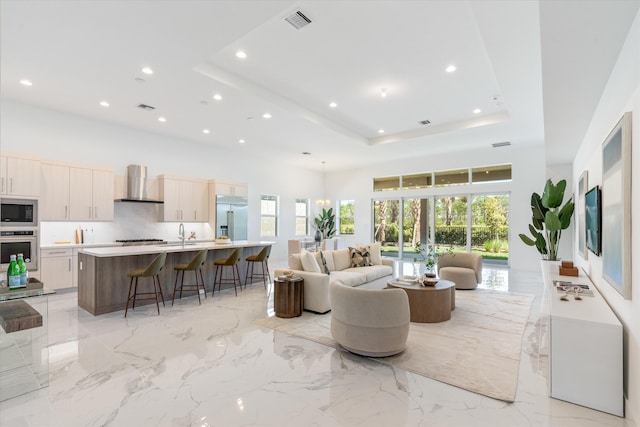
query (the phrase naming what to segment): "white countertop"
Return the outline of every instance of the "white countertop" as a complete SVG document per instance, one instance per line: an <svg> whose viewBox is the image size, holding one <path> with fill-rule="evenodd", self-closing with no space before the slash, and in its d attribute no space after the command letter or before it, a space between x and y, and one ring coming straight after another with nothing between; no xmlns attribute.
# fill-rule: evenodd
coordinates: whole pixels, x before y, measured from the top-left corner
<svg viewBox="0 0 640 427"><path fill-rule="evenodd" d="M606 302L590 279L585 275L583 271L580 271L580 276L576 277L568 276L561 276L558 274L549 274L545 279L546 290L549 294L551 316L554 317L619 326L620 322L609 307ZM572 293L569 296L569 301L563 301L559 299L561 295L553 284L553 280L557 280L588 285L589 289L593 291L594 296L581 296L583 300L575 300Z"/></svg>
<svg viewBox="0 0 640 427"><path fill-rule="evenodd" d="M84 243L80 244L70 243L45 244L40 246L41 249L48 249L71 248L86 248L109 247L120 247L124 244L116 242L106 242L102 243Z"/></svg>
<svg viewBox="0 0 640 427"><path fill-rule="evenodd" d="M79 251L80 253L98 257L112 257L151 254L163 252L173 253L177 252L198 251L204 249L208 249L212 250L245 247L250 247L271 245L275 242L259 241L235 241L233 242L224 244L212 242L201 242L197 243L191 242L186 242L184 246L181 243L171 244L108 247L84 248Z"/></svg>

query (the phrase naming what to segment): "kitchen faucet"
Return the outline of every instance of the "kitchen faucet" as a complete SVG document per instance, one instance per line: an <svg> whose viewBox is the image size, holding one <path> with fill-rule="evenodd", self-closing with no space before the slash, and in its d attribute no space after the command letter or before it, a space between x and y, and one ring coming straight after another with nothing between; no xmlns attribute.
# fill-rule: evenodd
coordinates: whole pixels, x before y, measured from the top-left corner
<svg viewBox="0 0 640 427"><path fill-rule="evenodd" d="M181 238L182 242L182 246L184 247L185 243L185 234L184 225L185 224L181 223L179 225L179 232L178 237Z"/></svg>

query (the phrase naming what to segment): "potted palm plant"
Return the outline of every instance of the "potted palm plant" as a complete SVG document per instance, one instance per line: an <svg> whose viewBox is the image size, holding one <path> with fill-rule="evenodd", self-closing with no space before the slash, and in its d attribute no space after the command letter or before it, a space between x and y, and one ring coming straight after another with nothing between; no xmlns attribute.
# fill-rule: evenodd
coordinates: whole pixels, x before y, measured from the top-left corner
<svg viewBox="0 0 640 427"><path fill-rule="evenodd" d="M533 193L531 197L532 222L529 226L530 236L523 234L519 234L522 241L529 246L535 246L543 260L554 261L559 261L558 254L558 248L562 232L570 226L572 215L574 211L574 204L571 197L563 206L564 193L566 188L566 180L559 181L555 186L550 179L548 179L541 197L538 193Z"/></svg>
<svg viewBox="0 0 640 427"><path fill-rule="evenodd" d="M335 225L335 215L333 212L333 207L327 210L323 208L321 213L314 219L316 229L316 233L320 232L320 241L323 239L328 239L334 237L336 232ZM318 236L316 236L317 241Z"/></svg>

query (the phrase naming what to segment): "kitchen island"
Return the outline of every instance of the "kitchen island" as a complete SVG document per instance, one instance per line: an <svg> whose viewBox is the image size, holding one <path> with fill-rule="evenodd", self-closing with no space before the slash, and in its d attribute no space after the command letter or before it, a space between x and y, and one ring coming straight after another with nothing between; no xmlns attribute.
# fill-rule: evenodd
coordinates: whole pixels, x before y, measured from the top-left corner
<svg viewBox="0 0 640 427"><path fill-rule="evenodd" d="M82 249L78 255L78 305L91 314L98 315L125 309L130 278L126 275L131 270L147 267L158 253L167 252L167 257L165 265L159 276L162 290L166 302L170 302L176 275L174 269L175 265L190 262L199 250L205 249L209 250L206 262L202 270L206 291L210 295L212 288L215 269L214 261L228 256L237 248L243 248L243 253L238 266L243 284L247 266L244 259L248 256L257 254L264 246L272 245L274 242L250 241L235 241L227 244L208 242L201 243L169 244L91 248ZM139 286L150 286L151 278L141 280ZM195 280L187 274L184 282ZM142 300L137 305L151 302Z"/></svg>

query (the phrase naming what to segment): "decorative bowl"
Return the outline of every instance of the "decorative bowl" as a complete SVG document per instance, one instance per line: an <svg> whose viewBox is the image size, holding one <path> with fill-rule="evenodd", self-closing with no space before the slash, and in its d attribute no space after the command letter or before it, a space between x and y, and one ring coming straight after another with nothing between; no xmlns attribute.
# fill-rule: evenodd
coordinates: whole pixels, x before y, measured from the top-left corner
<svg viewBox="0 0 640 427"><path fill-rule="evenodd" d="M423 286L434 286L438 283L438 279L434 278L423 278L422 282Z"/></svg>

